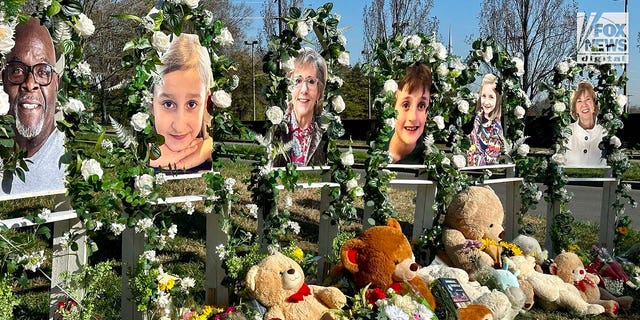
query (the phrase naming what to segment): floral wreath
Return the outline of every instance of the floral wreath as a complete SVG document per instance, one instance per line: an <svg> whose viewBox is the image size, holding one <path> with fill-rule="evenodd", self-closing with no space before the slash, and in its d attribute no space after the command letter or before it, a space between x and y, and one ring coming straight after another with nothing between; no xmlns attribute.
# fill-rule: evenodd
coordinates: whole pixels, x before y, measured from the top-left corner
<svg viewBox="0 0 640 320"><path fill-rule="evenodd" d="M629 159L621 148L622 142L616 135L617 131L623 127L622 117L628 97L618 92L624 86L627 80L625 73L618 77L615 68L610 64L591 65L593 64L578 65L572 58L567 58L555 67L552 82L544 85L549 93L551 105L551 118L553 130L553 154L549 160L549 169L544 181L548 188L546 194L547 202L560 201L560 214L554 217L552 236L555 250L566 249L575 244L572 226L574 219L572 214L566 205L570 197L565 187L567 182L567 176L560 167L565 163L564 154L566 150L566 143L571 134L568 125L572 122L567 108L570 104L570 90L566 88L575 83L579 78L590 79L597 77L597 84L593 87L598 94L601 116L598 122L607 130L607 134L600 145L607 155L607 163L612 169L613 178L617 178L616 196L613 205L616 215L616 233L614 241L616 245L625 235L631 220L624 212L627 203L634 207L638 205L630 195L631 185L623 184L620 179L626 170L630 168Z"/></svg>

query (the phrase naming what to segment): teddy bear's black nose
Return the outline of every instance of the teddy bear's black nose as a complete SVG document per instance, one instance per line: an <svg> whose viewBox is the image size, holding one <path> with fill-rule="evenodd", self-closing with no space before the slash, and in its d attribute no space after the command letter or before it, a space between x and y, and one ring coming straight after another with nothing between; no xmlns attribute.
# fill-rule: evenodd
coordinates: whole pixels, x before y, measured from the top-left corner
<svg viewBox="0 0 640 320"><path fill-rule="evenodd" d="M287 270L287 273L291 275L295 274L295 272L296 272L294 268L291 268Z"/></svg>
<svg viewBox="0 0 640 320"><path fill-rule="evenodd" d="M410 270L414 272L415 272L419 269L419 265L416 263L412 263L410 266Z"/></svg>

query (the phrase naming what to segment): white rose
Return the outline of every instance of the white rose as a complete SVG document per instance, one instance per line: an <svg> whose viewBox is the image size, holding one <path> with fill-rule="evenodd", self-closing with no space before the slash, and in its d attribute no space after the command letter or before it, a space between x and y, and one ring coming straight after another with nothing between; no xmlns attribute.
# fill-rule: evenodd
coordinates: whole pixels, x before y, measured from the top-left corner
<svg viewBox="0 0 640 320"><path fill-rule="evenodd" d="M85 61L82 61L76 65L78 66L72 70L74 76L78 77L78 78L86 76L90 76L92 72L89 63Z"/></svg>
<svg viewBox="0 0 640 320"><path fill-rule="evenodd" d="M5 54L11 51L15 44L15 42L13 38L14 34L14 25L4 23L0 23L0 53Z"/></svg>
<svg viewBox="0 0 640 320"><path fill-rule="evenodd" d="M483 58L483 60L487 63L489 63L493 57L493 48L490 46L488 46L482 54Z"/></svg>
<svg viewBox="0 0 640 320"><path fill-rule="evenodd" d="M395 128L395 124L396 120L395 118L388 118L386 119L385 120L385 124L389 126L393 130Z"/></svg>
<svg viewBox="0 0 640 320"><path fill-rule="evenodd" d="M441 43L440 42L436 42L433 46L435 55L439 60L443 60L446 59L447 55L447 50L445 46Z"/></svg>
<svg viewBox="0 0 640 320"><path fill-rule="evenodd" d="M438 115L433 118L433 122L436 124L438 129L441 130L445 128L444 118L442 116Z"/></svg>
<svg viewBox="0 0 640 320"><path fill-rule="evenodd" d="M342 34L338 36L337 42L343 46L346 46L347 42L347 38L343 35Z"/></svg>
<svg viewBox="0 0 640 320"><path fill-rule="evenodd" d="M226 108L230 107L232 101L231 97L228 93L223 90L217 90L219 91L215 91L211 96L211 99L214 104L218 107L222 108Z"/></svg>
<svg viewBox="0 0 640 320"><path fill-rule="evenodd" d="M517 119L523 119L526 113L525 109L521 106L516 106L514 109L514 115L515 115Z"/></svg>
<svg viewBox="0 0 640 320"><path fill-rule="evenodd" d="M616 148L620 148L621 144L621 140L616 136L612 136L608 142Z"/></svg>
<svg viewBox="0 0 640 320"><path fill-rule="evenodd" d="M513 57L512 60L516 66L517 70L516 72L516 76L520 77L521 76L524 74L524 61L521 59L517 57Z"/></svg>
<svg viewBox="0 0 640 320"><path fill-rule="evenodd" d="M353 178L348 181L347 180L346 186L348 191L350 191L355 188L358 187L358 183L356 178Z"/></svg>
<svg viewBox="0 0 640 320"><path fill-rule="evenodd" d="M153 182L154 180L152 176L148 174L144 174L140 176L136 176L134 185L137 190L144 195L148 195L152 192L153 188Z"/></svg>
<svg viewBox="0 0 640 320"><path fill-rule="evenodd" d="M556 70L561 74L566 74L569 70L569 64L566 62L561 62L556 66Z"/></svg>
<svg viewBox="0 0 640 320"><path fill-rule="evenodd" d="M199 3L199 0L182 0L182 3L193 9L197 8Z"/></svg>
<svg viewBox="0 0 640 320"><path fill-rule="evenodd" d="M551 160L554 163L560 165L562 165L566 163L566 159L564 154L556 153L552 155Z"/></svg>
<svg viewBox="0 0 640 320"><path fill-rule="evenodd" d="M281 67L285 73L288 73L294 70L295 66L295 59L293 56L286 61L281 63Z"/></svg>
<svg viewBox="0 0 640 320"><path fill-rule="evenodd" d="M160 53L164 53L169 49L170 45L170 40L169 36L164 33L160 31L155 31L152 36L151 43L154 48Z"/></svg>
<svg viewBox="0 0 640 320"><path fill-rule="evenodd" d="M279 106L273 106L266 110L266 115L268 119L273 125L277 125L281 123L283 119L284 116L283 111Z"/></svg>
<svg viewBox="0 0 640 320"><path fill-rule="evenodd" d="M413 35L408 37L407 42L408 47L414 49L421 45L421 39L420 37L416 35Z"/></svg>
<svg viewBox="0 0 640 320"><path fill-rule="evenodd" d="M625 106L627 104L628 100L627 96L622 94L618 95L617 94L616 101L617 105L621 108Z"/></svg>
<svg viewBox="0 0 640 320"><path fill-rule="evenodd" d="M468 101L462 99L458 101L457 106L459 112L463 114L467 114L469 110L469 105Z"/></svg>
<svg viewBox="0 0 640 320"><path fill-rule="evenodd" d="M234 40L232 35L226 26L221 30L221 34L215 37L214 41L224 46L232 45L234 42Z"/></svg>
<svg viewBox="0 0 640 320"><path fill-rule="evenodd" d="M349 150L342 153L341 154L340 159L341 157L341 163L345 166L352 166L354 163L355 162L351 147Z"/></svg>
<svg viewBox="0 0 640 320"><path fill-rule="evenodd" d="M443 77L446 76L446 75L448 71L448 67L444 63L440 63L442 64L439 64L436 70L437 74Z"/></svg>
<svg viewBox="0 0 640 320"><path fill-rule="evenodd" d="M86 159L82 161L81 168L81 173L85 181L88 181L89 177L94 174L98 176L98 179L101 179L103 175L103 171L101 168L100 164L97 160L93 159Z"/></svg>
<svg viewBox="0 0 640 320"><path fill-rule="evenodd" d="M527 156L530 151L530 148L528 144L522 144L517 148L517 152L519 155L524 157Z"/></svg>
<svg viewBox="0 0 640 320"><path fill-rule="evenodd" d="M134 130L138 131L142 131L146 128L147 124L147 120L149 116L148 114L142 112L138 112L131 117L131 121L130 122Z"/></svg>
<svg viewBox="0 0 640 320"><path fill-rule="evenodd" d="M345 66L349 66L349 61L350 57L349 52L344 51L342 52L341 52L338 58L338 63Z"/></svg>
<svg viewBox="0 0 640 320"><path fill-rule="evenodd" d="M565 111L566 109L566 105L562 102L556 102L553 106L553 111L556 113L561 113Z"/></svg>
<svg viewBox="0 0 640 320"><path fill-rule="evenodd" d="M611 121L614 117L612 113L607 113L602 117L606 120L607 120Z"/></svg>
<svg viewBox="0 0 640 320"><path fill-rule="evenodd" d="M451 90L451 84L447 82L445 82L442 87L443 87L443 92L447 92Z"/></svg>
<svg viewBox="0 0 640 320"><path fill-rule="evenodd" d="M309 27L306 22L307 21L298 21L296 25L295 33L299 38L303 38L307 36L309 33L310 32Z"/></svg>
<svg viewBox="0 0 640 320"><path fill-rule="evenodd" d="M4 90L0 84L0 116L5 115L7 114L10 108L9 100L9 96L4 92Z"/></svg>
<svg viewBox="0 0 640 320"><path fill-rule="evenodd" d="M69 100L65 105L63 108L63 112L66 114L79 113L85 110L85 108L84 104L80 100L73 98L69 98Z"/></svg>
<svg viewBox="0 0 640 320"><path fill-rule="evenodd" d="M343 83L344 83L343 79L337 76L330 76L328 80L328 82L336 84L338 87L342 87Z"/></svg>
<svg viewBox="0 0 640 320"><path fill-rule="evenodd" d="M385 81L384 86L383 88L384 92L390 92L395 93L398 89L398 85L396 81L392 79L390 79Z"/></svg>
<svg viewBox="0 0 640 320"><path fill-rule="evenodd" d="M74 26L74 28L79 35L84 37L85 36L90 36L94 33L95 29L95 27L92 20L82 13L80 13L78 17L78 21L77 22Z"/></svg>
<svg viewBox="0 0 640 320"><path fill-rule="evenodd" d="M463 155L453 155L452 158L453 163L456 168L461 168L466 166L466 157Z"/></svg>
<svg viewBox="0 0 640 320"><path fill-rule="evenodd" d="M448 157L444 157L442 161L441 162L442 165L450 165L451 163L449 158Z"/></svg>
<svg viewBox="0 0 640 320"><path fill-rule="evenodd" d="M346 106L345 107L345 103L341 95L336 95L338 96L334 96L331 100L333 107L336 113L340 113L344 111Z"/></svg>

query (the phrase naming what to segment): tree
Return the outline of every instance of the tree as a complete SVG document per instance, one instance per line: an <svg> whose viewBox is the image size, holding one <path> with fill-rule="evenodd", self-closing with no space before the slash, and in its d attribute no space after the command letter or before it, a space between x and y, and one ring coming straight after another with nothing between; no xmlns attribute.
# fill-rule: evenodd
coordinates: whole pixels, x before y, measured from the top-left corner
<svg viewBox="0 0 640 320"><path fill-rule="evenodd" d="M480 21L480 33L482 37L492 36L499 43L512 55L519 56L524 60L523 88L533 100L538 93L539 84L548 78L556 65L566 57L572 55L576 52L576 18L577 6L574 0L484 0L479 17Z"/></svg>
<svg viewBox="0 0 640 320"><path fill-rule="evenodd" d="M263 2L263 7L261 11L264 21L263 31L266 39L268 39L271 35L275 35L279 33L280 29L278 18L280 15L284 16L288 16L289 8L294 7L301 7L305 4L303 0L267 0ZM281 28L285 28L284 24Z"/></svg>
<svg viewBox="0 0 640 320"><path fill-rule="evenodd" d="M437 17L429 17L429 13L433 5L434 0L373 0L369 6L365 5L363 10L364 36L364 47L368 52L372 49L376 39L383 41L394 38L398 35L408 35L420 32L427 34L437 31L439 23Z"/></svg>

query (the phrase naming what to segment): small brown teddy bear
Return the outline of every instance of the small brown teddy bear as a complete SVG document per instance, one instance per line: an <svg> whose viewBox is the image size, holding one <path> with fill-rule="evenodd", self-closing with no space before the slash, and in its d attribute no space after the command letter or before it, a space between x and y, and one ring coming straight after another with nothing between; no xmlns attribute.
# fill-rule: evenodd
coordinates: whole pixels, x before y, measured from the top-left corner
<svg viewBox="0 0 640 320"><path fill-rule="evenodd" d="M619 309L619 303L613 300L605 300L601 299L601 294L598 285L600 280L598 276L586 271L584 265L578 256L572 252L563 252L556 256L550 267L551 273L556 275L561 278L564 282L572 284L579 290L583 298L589 303L598 304L604 307L607 314L614 317L617 316Z"/></svg>
<svg viewBox="0 0 640 320"><path fill-rule="evenodd" d="M277 319L285 320L310 319L332 319L328 309L341 309L346 303L346 297L338 288L307 285L304 280L304 275L300 265L290 258L280 253L276 253L267 257L250 269L246 277L246 286L256 300L268 309L264 316L264 320Z"/></svg>
<svg viewBox="0 0 640 320"><path fill-rule="evenodd" d="M402 232L400 225L394 218L388 218L386 226L375 226L367 230L359 238L351 239L344 243L341 249L341 259L343 267L353 274L357 287L363 288L370 284L371 289L378 288L385 291L391 288L402 294L402 284L406 282L415 288L427 301L434 311L436 307L435 298L422 278L417 276L419 266L415 261L410 243Z"/></svg>
<svg viewBox="0 0 640 320"><path fill-rule="evenodd" d="M442 238L445 251L437 256L447 265L465 270L471 275L478 270L479 262L484 265L501 267L501 252L500 247L494 246L482 251L468 247L468 241L473 240L489 239L497 243L501 240L504 235L503 221L504 217L503 206L494 191L489 187L471 186L454 196L449 206L445 217Z"/></svg>

